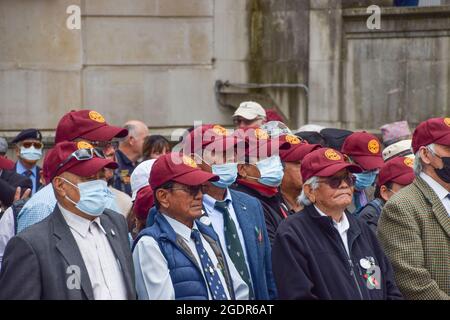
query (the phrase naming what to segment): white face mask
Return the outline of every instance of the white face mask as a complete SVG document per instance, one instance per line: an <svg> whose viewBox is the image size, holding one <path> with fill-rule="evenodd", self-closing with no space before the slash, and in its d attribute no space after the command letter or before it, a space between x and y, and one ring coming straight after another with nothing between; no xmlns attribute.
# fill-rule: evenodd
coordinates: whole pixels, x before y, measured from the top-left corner
<svg viewBox="0 0 450 320"><path fill-rule="evenodd" d="M29 148L26 148L22 146L20 148L20 157L26 160L32 161L36 161L41 159L42 157L42 149L35 149L34 145Z"/></svg>

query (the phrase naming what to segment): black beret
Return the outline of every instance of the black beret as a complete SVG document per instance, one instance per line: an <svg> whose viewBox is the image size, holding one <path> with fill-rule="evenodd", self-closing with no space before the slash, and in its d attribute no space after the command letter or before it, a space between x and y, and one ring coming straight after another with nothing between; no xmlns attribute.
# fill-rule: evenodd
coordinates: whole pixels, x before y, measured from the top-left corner
<svg viewBox="0 0 450 320"><path fill-rule="evenodd" d="M42 140L42 136L40 131L36 129L24 129L26 130L22 130L12 141L12 143L17 143L24 140L31 139Z"/></svg>

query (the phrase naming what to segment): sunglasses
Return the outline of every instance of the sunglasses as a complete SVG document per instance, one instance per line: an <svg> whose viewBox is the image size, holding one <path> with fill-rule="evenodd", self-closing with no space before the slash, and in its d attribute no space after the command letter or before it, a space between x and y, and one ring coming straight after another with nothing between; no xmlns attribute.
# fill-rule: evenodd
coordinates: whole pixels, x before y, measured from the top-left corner
<svg viewBox="0 0 450 320"><path fill-rule="evenodd" d="M204 185L198 185L194 186L178 187L173 187L169 189L174 190L181 190L187 193L193 197L195 197L201 191L202 193L206 193L204 191Z"/></svg>
<svg viewBox="0 0 450 320"><path fill-rule="evenodd" d="M98 149L95 148L91 149L80 149L75 151L61 163L58 166L56 172L57 172L64 166L74 158L78 161L82 161L89 160L93 158L96 156L100 158L105 158L103 152Z"/></svg>
<svg viewBox="0 0 450 320"><path fill-rule="evenodd" d="M43 146L44 145L40 142L24 142L23 141L22 146L27 149L31 147L32 146L34 146L35 149L41 149Z"/></svg>
<svg viewBox="0 0 450 320"><path fill-rule="evenodd" d="M345 176L337 176L339 177L334 176L329 178L325 178L325 179L319 181L320 183L324 183L328 185L332 188L334 189L338 189L342 182L343 181L350 187L354 186L356 179L357 178L352 175L349 175Z"/></svg>

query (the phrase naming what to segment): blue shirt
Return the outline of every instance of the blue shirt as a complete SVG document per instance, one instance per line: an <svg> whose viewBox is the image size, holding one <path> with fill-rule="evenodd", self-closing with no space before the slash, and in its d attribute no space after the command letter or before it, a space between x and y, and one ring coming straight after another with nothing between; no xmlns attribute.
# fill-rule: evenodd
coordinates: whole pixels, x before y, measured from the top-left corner
<svg viewBox="0 0 450 320"><path fill-rule="evenodd" d="M209 219L210 218L213 228L217 234L219 238L221 245L222 249L227 257L231 262L231 260L228 256L228 250L227 250L224 232L224 221L223 214L219 211L214 208L215 202L218 201L207 194L203 194L203 205L208 214ZM228 205L228 210L233 221L235 223L238 234L239 239L243 250L248 270L250 270L250 267L248 263L247 251L242 231L234 209L232 203L232 198L228 188L227 187L224 201L226 201Z"/></svg>
<svg viewBox="0 0 450 320"><path fill-rule="evenodd" d="M36 191L37 185L37 178L38 174L37 170L37 166L36 165L31 169L30 170L32 173L29 178L32 182L33 186L32 193L33 195ZM28 169L24 167L21 161L17 161L16 166L16 172L21 175L26 176L25 172L28 171Z"/></svg>

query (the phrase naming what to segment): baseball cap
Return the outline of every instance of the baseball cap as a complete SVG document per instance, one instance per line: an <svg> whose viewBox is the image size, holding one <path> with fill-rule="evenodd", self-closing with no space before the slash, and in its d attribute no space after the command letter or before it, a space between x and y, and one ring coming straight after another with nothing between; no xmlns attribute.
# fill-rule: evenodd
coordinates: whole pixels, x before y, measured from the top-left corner
<svg viewBox="0 0 450 320"><path fill-rule="evenodd" d="M92 141L109 141L116 137L121 138L127 136L128 130L124 128L108 125L101 114L93 110L72 110L61 118L56 129L55 140L55 144L64 141L71 141L77 138L83 138Z"/></svg>
<svg viewBox="0 0 450 320"><path fill-rule="evenodd" d="M144 161L137 166L133 171L130 178L130 182L132 193L132 201L134 201L139 190L144 187L149 185L149 183L150 173L153 165L156 160L157 159L152 159Z"/></svg>
<svg viewBox="0 0 450 320"><path fill-rule="evenodd" d="M244 154L247 159L241 159L237 162L252 162L256 159L260 159L268 157L279 154L279 151L289 149L292 145L285 140L282 140L278 138L271 139L267 131L260 128L242 128L234 131L234 135L245 142L245 147ZM239 159L242 155L238 152Z"/></svg>
<svg viewBox="0 0 450 320"><path fill-rule="evenodd" d="M346 169L353 173L359 173L363 171L359 166L346 161L344 155L338 151L330 148L321 148L311 152L303 158L301 169L302 178L305 181L314 176L325 177L329 177L344 169Z"/></svg>
<svg viewBox="0 0 450 320"><path fill-rule="evenodd" d="M0 156L0 169L12 170L14 168L15 164L14 162L7 158L3 156Z"/></svg>
<svg viewBox="0 0 450 320"><path fill-rule="evenodd" d="M242 102L238 108L233 115L233 118L239 116L244 118L248 120L253 120L259 117L266 117L266 112L263 107L259 104L255 102L251 101L245 101L247 102Z"/></svg>
<svg viewBox="0 0 450 320"><path fill-rule="evenodd" d="M355 132L348 136L345 140L342 146L341 152L349 156L349 157L366 171L370 171L376 169L380 169L384 162L381 155L381 145L377 137L364 131L362 132Z"/></svg>
<svg viewBox="0 0 450 320"><path fill-rule="evenodd" d="M72 142L66 141L56 144L49 152L45 159L46 175L52 178L66 171L82 177L89 177L95 174L104 168L116 169L118 167L117 163L111 160L99 157L94 153L93 146L88 143L83 141L77 142ZM73 156L69 161L69 159L76 151L84 149L92 151L92 157L85 160L78 160Z"/></svg>
<svg viewBox="0 0 450 320"><path fill-rule="evenodd" d="M416 128L413 134L412 143L412 147L414 154L418 151L420 147L428 145L434 143L443 145L450 146L450 118L446 117L447 118L432 118L420 123Z"/></svg>
<svg viewBox="0 0 450 320"><path fill-rule="evenodd" d="M293 162L302 161L305 156L314 150L321 148L321 146L317 144L310 144L306 142L301 140L301 139L294 135L285 135L280 137L281 143L283 140L291 145L289 149L281 149L279 152L280 157L283 162Z"/></svg>
<svg viewBox="0 0 450 320"><path fill-rule="evenodd" d="M384 185L389 182L393 182L397 183L401 185L407 185L413 182L415 175L413 169L413 164L414 160L410 158L401 156L393 159L385 163L380 170L378 178L377 185L380 186Z"/></svg>
<svg viewBox="0 0 450 320"><path fill-rule="evenodd" d="M158 158L153 165L149 181L151 187L154 191L159 187L168 182L171 181L190 186L200 185L208 181L219 181L219 176L201 170L197 165L193 159L185 155L179 153L175 153L168 153Z"/></svg>
<svg viewBox="0 0 450 320"><path fill-rule="evenodd" d="M153 191L149 184L139 190L134 201L133 207L133 211L137 218L141 220L145 220L147 218L149 211L154 205L154 200Z"/></svg>
<svg viewBox="0 0 450 320"><path fill-rule="evenodd" d="M234 144L234 138L227 129L219 125L215 124L207 124L196 127L187 135L185 144L183 149L186 154L194 153L206 148L209 145L219 140L226 146L229 142L232 147ZM216 147L220 147L221 143L216 143Z"/></svg>
<svg viewBox="0 0 450 320"><path fill-rule="evenodd" d="M408 139L410 140L402 140L392 144L388 146L383 150L382 155L383 159L385 162L398 156L405 156L414 159L414 155L411 148L412 140Z"/></svg>

